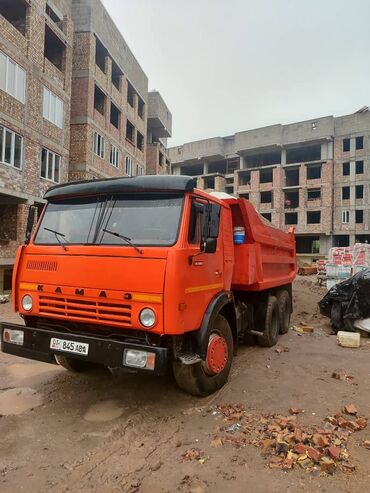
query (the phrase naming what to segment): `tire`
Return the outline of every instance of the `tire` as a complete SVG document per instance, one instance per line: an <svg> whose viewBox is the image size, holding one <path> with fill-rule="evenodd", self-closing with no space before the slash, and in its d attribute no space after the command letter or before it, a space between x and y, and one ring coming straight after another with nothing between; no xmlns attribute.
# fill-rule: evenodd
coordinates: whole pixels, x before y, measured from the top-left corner
<svg viewBox="0 0 370 493"><path fill-rule="evenodd" d="M271 347L277 344L278 339L280 326L279 309L277 298L273 296L269 296L268 301L266 307L263 336L258 338L258 342L260 346L265 347Z"/></svg>
<svg viewBox="0 0 370 493"><path fill-rule="evenodd" d="M232 363L233 355L233 338L230 326L226 318L219 314L216 317L211 327L208 328L208 349L213 339L216 335L226 343L227 351L227 357L224 368L218 373L212 373L207 365L208 358L204 361L191 365L187 365L175 360L173 362L173 373L178 386L184 391L195 396L207 396L215 392L223 386L227 381Z"/></svg>
<svg viewBox="0 0 370 493"><path fill-rule="evenodd" d="M55 355L55 358L58 364L63 367L67 370L74 373L79 373L87 371L92 370L100 366L99 364L75 359L60 355Z"/></svg>
<svg viewBox="0 0 370 493"><path fill-rule="evenodd" d="M334 301L333 303L332 301L331 312L331 324L334 332L336 332L336 333L341 330L343 325L342 316L342 310L341 303L336 301Z"/></svg>
<svg viewBox="0 0 370 493"><path fill-rule="evenodd" d="M277 293L277 297L279 313L280 326L279 333L282 334L286 334L289 330L290 326L291 314L291 299L287 290L281 290Z"/></svg>

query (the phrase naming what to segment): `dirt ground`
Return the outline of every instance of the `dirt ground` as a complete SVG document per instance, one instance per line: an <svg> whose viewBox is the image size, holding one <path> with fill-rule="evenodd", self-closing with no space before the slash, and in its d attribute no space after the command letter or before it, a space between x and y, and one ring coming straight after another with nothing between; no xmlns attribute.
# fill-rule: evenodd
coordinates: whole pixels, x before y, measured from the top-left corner
<svg viewBox="0 0 370 493"><path fill-rule="evenodd" d="M222 424L222 418L215 410L216 406L241 403L247 412L258 417L266 413L286 415L291 406L305 410L298 418L302 424L319 426L328 414L334 414L350 403L354 403L363 417L370 418L370 339L363 339L361 349L345 349L338 346L327 321L318 314L317 303L324 293L323 289L316 286L312 278L298 278L294 287L295 308L293 325L308 324L314 327L314 334L299 334L291 329L278 343L289 348L289 352L276 353L275 348L241 347L234 361L231 376L227 385L213 396L202 399L191 397L177 389L171 377L161 378L131 374L115 377L102 370L87 374L71 374L61 368L0 354L0 493L66 492L129 493L190 492L194 493L227 491L259 493L282 492L370 492L370 451L363 446L363 442L370 439L370 426L350 437L348 447L351 462L357 467L351 474L338 471L332 476L313 475L297 466L290 472L269 468L269 462L258 447L250 444L238 449L228 442L215 448L211 444ZM203 452L203 460L184 460L181 455L194 446ZM9 303L0 307L0 320L17 321ZM351 381L334 380L331 373L342 368L354 377Z"/></svg>

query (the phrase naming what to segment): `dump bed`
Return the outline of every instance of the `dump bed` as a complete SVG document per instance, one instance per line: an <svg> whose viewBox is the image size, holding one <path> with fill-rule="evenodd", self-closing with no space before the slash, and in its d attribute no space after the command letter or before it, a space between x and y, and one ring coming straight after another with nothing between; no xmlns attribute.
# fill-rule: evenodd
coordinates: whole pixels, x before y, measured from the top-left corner
<svg viewBox="0 0 370 493"><path fill-rule="evenodd" d="M232 281L232 289L251 291L258 291L272 288L282 285L290 284L295 278L297 270L296 263L296 253L294 232L293 228L287 233L275 227L256 212L256 210L248 200L240 198L241 199L225 199L232 211L232 217L233 227L244 227L246 232L246 242L239 245L234 245L235 259Z"/></svg>

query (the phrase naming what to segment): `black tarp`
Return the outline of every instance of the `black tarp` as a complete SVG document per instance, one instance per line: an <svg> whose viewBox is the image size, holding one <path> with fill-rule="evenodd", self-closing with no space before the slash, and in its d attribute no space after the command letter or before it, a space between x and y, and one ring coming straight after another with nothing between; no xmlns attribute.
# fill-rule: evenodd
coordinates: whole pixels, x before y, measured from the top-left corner
<svg viewBox="0 0 370 493"><path fill-rule="evenodd" d="M352 277L334 286L329 291L319 303L320 311L322 315L330 318L335 329L353 330L353 322L359 319L370 318L370 267L358 273Z"/></svg>

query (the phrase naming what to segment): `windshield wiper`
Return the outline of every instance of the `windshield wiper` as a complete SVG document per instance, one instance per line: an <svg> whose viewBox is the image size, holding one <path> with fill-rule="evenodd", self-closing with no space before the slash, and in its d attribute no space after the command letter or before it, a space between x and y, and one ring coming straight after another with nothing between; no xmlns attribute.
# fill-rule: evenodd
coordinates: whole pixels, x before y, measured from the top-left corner
<svg viewBox="0 0 370 493"><path fill-rule="evenodd" d="M136 245L132 243L131 238L129 238L116 232L108 230L103 228L102 231L106 233L110 234L123 240L132 247L139 253L142 254L144 253L143 250L139 249Z"/></svg>
<svg viewBox="0 0 370 493"><path fill-rule="evenodd" d="M44 231L45 230L49 232L54 233L55 236L58 242L63 249L63 250L67 251L68 250L64 243L60 240L60 236L64 238L67 243L67 240L65 239L65 235L55 230L50 229L46 227L44 227Z"/></svg>

